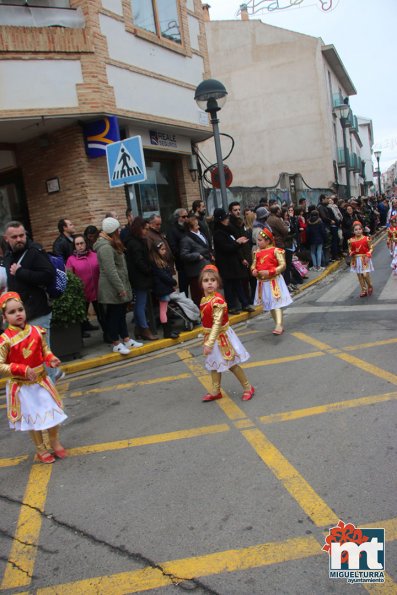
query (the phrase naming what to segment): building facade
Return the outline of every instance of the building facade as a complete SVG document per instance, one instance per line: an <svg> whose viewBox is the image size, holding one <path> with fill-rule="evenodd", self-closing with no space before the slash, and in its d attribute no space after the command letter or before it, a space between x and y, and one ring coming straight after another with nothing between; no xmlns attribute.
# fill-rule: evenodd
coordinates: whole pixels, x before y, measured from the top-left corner
<svg viewBox="0 0 397 595"><path fill-rule="evenodd" d="M0 144L0 233L8 219L21 219L32 232L33 237L48 247L55 237L57 220L62 217L71 218L80 232L89 224L99 225L106 211L114 210L123 221L125 208L131 206L134 213L145 216L157 211L166 219L174 209L200 197L200 190L192 162L192 144L210 135L207 115L199 110L194 100L194 91L198 83L209 75L209 67L201 0L170 0L166 3L156 0L39 0L34 7L12 0L0 4ZM144 183L110 189L105 155L94 158L87 155L84 132L89 123L97 125L97 133L89 137L102 147L108 142L107 129L110 119L116 125L121 139L140 134L143 145L148 178Z"/></svg>
<svg viewBox="0 0 397 595"><path fill-rule="evenodd" d="M234 176L230 190L236 199L244 196L247 201L250 193L257 195L266 190L283 198L297 199L303 195L315 203L320 192L337 190L340 196L348 196L347 177L350 183L350 196L362 195L363 183L361 153L362 145L357 118L350 110L344 131L341 125L340 108L356 90L334 46L326 44L320 39L265 24L258 20L250 20L242 8L242 20L228 21L206 21L206 31L212 78L221 80L228 92L227 101L220 113L221 130L235 138L235 149L227 162ZM201 144L208 159L214 159L210 141ZM343 131L346 137L346 152L344 146Z"/></svg>

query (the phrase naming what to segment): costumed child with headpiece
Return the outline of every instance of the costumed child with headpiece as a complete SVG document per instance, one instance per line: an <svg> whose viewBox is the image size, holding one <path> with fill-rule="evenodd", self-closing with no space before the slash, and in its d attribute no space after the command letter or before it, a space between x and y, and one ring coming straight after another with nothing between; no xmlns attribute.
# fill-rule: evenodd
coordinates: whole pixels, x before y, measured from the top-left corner
<svg viewBox="0 0 397 595"><path fill-rule="evenodd" d="M50 350L45 339L46 330L39 326L34 326L26 323L26 313L19 294L14 292L8 292L0 296L0 307L5 321L8 325L7 329L0 335L0 374L10 377L7 386L7 411L10 428L19 431L29 431L36 448L36 459L44 463L54 463L55 457L63 459L68 455L59 441L58 432L59 426L67 417L62 408L62 402L54 385L47 375L44 364L54 368L59 366L61 362ZM44 443L43 430L47 430L51 449Z"/></svg>
<svg viewBox="0 0 397 595"><path fill-rule="evenodd" d="M388 230L387 237L387 245L390 251L392 258L391 266L394 275L397 275L397 215L393 215L390 219L390 226Z"/></svg>
<svg viewBox="0 0 397 595"><path fill-rule="evenodd" d="M283 323L283 308L292 303L292 299L287 286L281 273L285 270L286 266L285 255L285 250L278 248L274 245L274 236L270 230L265 228L258 233L257 244L259 248L254 254L252 268L251 266L253 276L257 278L257 284L255 300L254 304L259 304L263 306L264 311L270 311L272 317L275 323L275 329L272 331L274 335L280 335L284 332Z"/></svg>
<svg viewBox="0 0 397 595"><path fill-rule="evenodd" d="M392 215L390 219L389 226L387 233L386 240L387 246L390 252L390 254L393 258L396 256L397 242L397 215Z"/></svg>
<svg viewBox="0 0 397 595"><path fill-rule="evenodd" d="M204 334L204 341L203 352L206 357L205 368L211 372L212 390L202 398L203 402L213 401L222 398L221 387L221 373L229 369L235 375L243 388L242 400L249 400L253 397L255 390L248 380L243 370L239 364L248 360L250 356L233 330L229 325L228 306L223 296L217 290L222 286L218 268L214 265L209 264L204 267L199 278L199 283L203 290L204 294L200 304L200 310Z"/></svg>
<svg viewBox="0 0 397 595"><path fill-rule="evenodd" d="M360 297L364 297L372 295L373 291L373 286L371 281L370 272L374 271L372 260L372 256L373 248L371 238L368 236L363 235L363 228L360 221L353 221L353 237L348 240L348 244L349 254L351 258L351 262L350 271L357 273L358 278L361 290Z"/></svg>

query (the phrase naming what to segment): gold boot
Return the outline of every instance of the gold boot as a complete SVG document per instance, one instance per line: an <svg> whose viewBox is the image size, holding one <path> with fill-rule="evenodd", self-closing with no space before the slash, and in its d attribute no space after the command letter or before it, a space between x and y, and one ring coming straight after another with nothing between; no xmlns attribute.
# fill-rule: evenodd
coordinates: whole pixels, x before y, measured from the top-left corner
<svg viewBox="0 0 397 595"><path fill-rule="evenodd" d="M360 297L366 297L367 295L367 290L364 274L360 273L358 273L358 279L360 284L361 290Z"/></svg>
<svg viewBox="0 0 397 595"><path fill-rule="evenodd" d="M203 402L208 402L220 399L222 398L221 387L221 373L214 370L212 370L211 373L212 388L211 392L207 393L202 399Z"/></svg>
<svg viewBox="0 0 397 595"><path fill-rule="evenodd" d="M244 370L240 366L236 364L229 369L233 373L240 383L244 390L242 397L242 400L250 400L252 397L255 391L254 387L250 384L246 376Z"/></svg>
<svg viewBox="0 0 397 595"><path fill-rule="evenodd" d="M63 459L67 457L67 452L59 441L59 425L58 425L48 429L48 433L51 447L54 453L57 458Z"/></svg>
<svg viewBox="0 0 397 595"><path fill-rule="evenodd" d="M371 277L369 273L366 273L364 276L364 281L367 287L367 290L368 296L372 295L373 291L373 287Z"/></svg>
<svg viewBox="0 0 397 595"><path fill-rule="evenodd" d="M274 312L273 318L274 318L276 325L274 331L273 329L273 334L276 335L280 335L284 332L283 325L283 313L282 309L279 308L277 309L272 310L272 314Z"/></svg>
<svg viewBox="0 0 397 595"><path fill-rule="evenodd" d="M37 431L31 430L29 433L36 448L35 461L39 461L47 464L52 463L56 460L53 456L46 448L43 441L43 436L41 431Z"/></svg>

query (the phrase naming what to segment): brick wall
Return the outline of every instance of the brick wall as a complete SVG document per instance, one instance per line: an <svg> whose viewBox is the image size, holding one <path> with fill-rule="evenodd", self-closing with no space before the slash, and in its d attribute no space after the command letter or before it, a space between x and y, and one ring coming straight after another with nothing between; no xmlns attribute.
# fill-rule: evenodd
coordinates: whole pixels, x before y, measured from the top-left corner
<svg viewBox="0 0 397 595"><path fill-rule="evenodd" d="M188 168L189 161L189 157L183 156L178 163L177 168L177 175L179 191L180 191L181 205L183 207L190 208L193 201L201 198L199 188L198 181L193 181L190 172Z"/></svg>
<svg viewBox="0 0 397 595"><path fill-rule="evenodd" d="M77 124L64 129L48 137L49 143L48 147L40 147L38 138L17 146L17 164L23 171L24 183L34 239L42 244L48 249L57 235L57 221L61 218L69 218L74 222L77 231L82 232L88 224L93 224L99 226L107 210L116 210L123 223L126 204L124 188L110 189L108 179L105 156L95 159L88 159L85 153L82 131ZM47 194L46 180L58 176L60 184L60 192Z"/></svg>

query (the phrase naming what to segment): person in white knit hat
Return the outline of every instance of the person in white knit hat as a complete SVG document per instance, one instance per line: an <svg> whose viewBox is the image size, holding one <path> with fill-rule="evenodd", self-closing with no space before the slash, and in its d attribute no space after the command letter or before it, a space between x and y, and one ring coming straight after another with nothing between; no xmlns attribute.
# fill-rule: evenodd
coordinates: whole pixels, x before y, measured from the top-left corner
<svg viewBox="0 0 397 595"><path fill-rule="evenodd" d="M142 347L142 343L135 341L129 337L126 320L127 304L132 300L132 293L124 253L124 247L119 236L120 225L119 221L112 217L106 217L102 222L102 230L94 247L97 254L100 267L98 294L98 302L104 305L106 334L112 342L114 352L127 356L132 348Z"/></svg>

